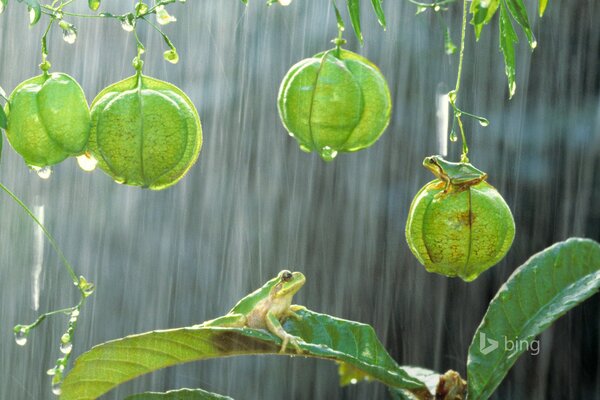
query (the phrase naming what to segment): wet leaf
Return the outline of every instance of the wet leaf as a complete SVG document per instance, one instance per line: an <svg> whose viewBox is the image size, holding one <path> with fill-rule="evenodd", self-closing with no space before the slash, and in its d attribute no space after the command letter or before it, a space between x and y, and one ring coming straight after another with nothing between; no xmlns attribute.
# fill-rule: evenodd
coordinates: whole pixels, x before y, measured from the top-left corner
<svg viewBox="0 0 600 400"><path fill-rule="evenodd" d="M427 388L423 390L423 395L419 398L419 392L410 391L403 389L390 388L391 397L395 400L418 400L421 398L426 398L427 393L434 396L440 378L440 374L434 371L419 367L405 366L404 368L410 375L415 377L424 382Z"/></svg>
<svg viewBox="0 0 600 400"><path fill-rule="evenodd" d="M532 49L536 47L537 43L531 29L526 9L524 5L522 0L505 0L507 7L515 21L519 24L525 33L528 40L529 44Z"/></svg>
<svg viewBox="0 0 600 400"><path fill-rule="evenodd" d="M336 17L338 29L343 31L345 28L344 22L340 12L338 8L335 0L332 1Z"/></svg>
<svg viewBox="0 0 600 400"><path fill-rule="evenodd" d="M500 49L503 54L505 62L505 72L508 80L509 92L509 98L512 98L516 90L516 78L515 57L514 44L518 42L518 38L508 15L508 11L506 10L506 6L502 2L500 15L499 36Z"/></svg>
<svg viewBox="0 0 600 400"><path fill-rule="evenodd" d="M566 241L558 243L533 256L517 269L501 288L491 302L470 346L467 366L469 399L474 400L489 398L519 357L533 341L535 337L568 311L596 293L600 287L600 244L588 239L572 238ZM512 343L512 347L505 344ZM518 347L515 343L522 343Z"/></svg>
<svg viewBox="0 0 600 400"><path fill-rule="evenodd" d="M489 23L496 12L500 4L500 0L473 0L471 4L470 11L473 15L472 19L470 23L473 25L477 41L479 39L483 26Z"/></svg>
<svg viewBox="0 0 600 400"><path fill-rule="evenodd" d="M548 0L539 0L539 15L541 18L544 14L548 3Z"/></svg>
<svg viewBox="0 0 600 400"><path fill-rule="evenodd" d="M384 12L382 8L382 0L371 0L372 2L373 8L377 17L378 21L385 30L386 26L386 21Z"/></svg>
<svg viewBox="0 0 600 400"><path fill-rule="evenodd" d="M100 344L79 357L63 384L61 400L76 400L95 399L126 381L162 368L188 362L227 356L261 354L278 354L282 341L267 331L243 328L204 327L200 326L150 332L134 335ZM370 379L379 381L392 387L416 390L425 388L425 384L395 362L380 343L372 327L365 324L340 319L306 310L297 312L303 317L301 321L287 320L283 328L289 333L301 338L300 346L304 352L303 356L321 358L348 364ZM286 355L296 355L294 349L288 348Z"/></svg>
<svg viewBox="0 0 600 400"><path fill-rule="evenodd" d="M231 397L219 395L219 394L208 392L201 389L182 389L180 390L175 390L162 393L156 392L148 392L129 396L124 400L233 400Z"/></svg>
<svg viewBox="0 0 600 400"><path fill-rule="evenodd" d="M360 16L360 0L347 0L348 11L350 16L352 26L354 30L356 36L361 44L363 44L363 37L361 29Z"/></svg>

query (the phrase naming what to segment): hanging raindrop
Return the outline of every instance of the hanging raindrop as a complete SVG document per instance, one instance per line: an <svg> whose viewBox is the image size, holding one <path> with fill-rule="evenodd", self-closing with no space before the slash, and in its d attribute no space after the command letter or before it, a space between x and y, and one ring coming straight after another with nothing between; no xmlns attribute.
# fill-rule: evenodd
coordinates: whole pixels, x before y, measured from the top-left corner
<svg viewBox="0 0 600 400"><path fill-rule="evenodd" d="M92 172L96 167L98 162L89 152L85 152L85 153L81 155L76 157L77 161L78 164L81 169L87 172Z"/></svg>

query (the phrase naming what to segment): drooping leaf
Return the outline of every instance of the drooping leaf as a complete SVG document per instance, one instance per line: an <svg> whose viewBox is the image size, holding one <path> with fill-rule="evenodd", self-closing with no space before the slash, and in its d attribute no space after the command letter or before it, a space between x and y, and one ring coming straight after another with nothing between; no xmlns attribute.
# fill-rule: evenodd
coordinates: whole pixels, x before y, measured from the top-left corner
<svg viewBox="0 0 600 400"><path fill-rule="evenodd" d="M98 345L79 357L63 383L61 400L77 400L94 399L123 383L141 375L169 366L216 357L257 354L278 354L282 340L266 331L245 328L189 327L176 329L149 332L111 341ZM373 328L368 325L340 319L306 310L297 312L303 318L299 321L290 319L284 323L284 329L289 333L301 338L300 346L304 352L303 356L322 358L348 364L364 373L364 377L398 388L417 390L424 388L425 384L411 375L394 361L377 338ZM295 355L294 349L287 348L286 355Z"/></svg>
<svg viewBox="0 0 600 400"><path fill-rule="evenodd" d="M219 394L208 392L201 389L182 389L178 390L168 391L163 393L155 392L148 392L129 396L124 399L126 400L233 400L231 397L219 395Z"/></svg>
<svg viewBox="0 0 600 400"><path fill-rule="evenodd" d="M0 13L2 13L5 9L8 4L8 0L0 0Z"/></svg>
<svg viewBox="0 0 600 400"><path fill-rule="evenodd" d="M515 55L514 44L518 42L518 38L511 22L505 5L502 2L500 13L499 38L500 49L504 57L505 65L505 72L508 80L509 94L509 98L512 98L516 90L516 78Z"/></svg>
<svg viewBox="0 0 600 400"><path fill-rule="evenodd" d="M361 29L360 16L360 0L346 0L347 2L348 11L350 16L352 26L354 30L356 36L361 44L363 44L363 37Z"/></svg>
<svg viewBox="0 0 600 400"><path fill-rule="evenodd" d="M540 18L543 17L544 14L547 7L548 1L549 0L539 0L539 14Z"/></svg>
<svg viewBox="0 0 600 400"><path fill-rule="evenodd" d="M490 304L469 348L467 369L469 400L481 400L489 398L518 358L533 342L534 338L547 328L562 315L597 292L600 287L600 244L588 239L573 238L554 245L533 256L517 269L500 289Z"/></svg>
<svg viewBox="0 0 600 400"><path fill-rule="evenodd" d="M242 3L246 5L248 4L248 0L241 0Z"/></svg>
<svg viewBox="0 0 600 400"><path fill-rule="evenodd" d="M529 43L530 47L533 49L538 45L531 29L527 12L522 0L505 0L507 7L515 21L519 24L525 33Z"/></svg>
<svg viewBox="0 0 600 400"><path fill-rule="evenodd" d="M386 26L386 21L384 12L382 6L382 0L371 0L372 2L373 8L377 17L379 23L385 30Z"/></svg>
<svg viewBox="0 0 600 400"><path fill-rule="evenodd" d="M480 0L473 0L471 4L470 11L473 16L470 23L473 25L477 41L479 38L482 30L484 26L489 23L495 14L499 6L501 0L490 0L486 1Z"/></svg>

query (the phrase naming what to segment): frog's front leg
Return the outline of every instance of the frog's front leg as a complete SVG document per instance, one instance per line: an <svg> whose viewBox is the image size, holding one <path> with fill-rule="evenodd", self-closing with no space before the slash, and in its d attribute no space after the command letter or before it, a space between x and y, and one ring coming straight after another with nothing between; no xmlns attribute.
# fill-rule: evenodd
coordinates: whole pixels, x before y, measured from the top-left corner
<svg viewBox="0 0 600 400"><path fill-rule="evenodd" d="M285 317L289 317L293 318L297 320L302 320L302 317L295 312L297 311L306 310L306 307L299 305L291 305L285 313Z"/></svg>
<svg viewBox="0 0 600 400"><path fill-rule="evenodd" d="M269 331L281 339L283 342L279 352L284 353L289 342L295 349L296 349L297 353L303 353L298 343L298 338L286 332L283 328L279 320L273 313L269 311L266 315L265 319L267 328Z"/></svg>
<svg viewBox="0 0 600 400"><path fill-rule="evenodd" d="M238 327L240 328L246 326L247 322L246 316L242 314L238 314L232 313L234 314L228 314L217 318L212 320L206 321L198 326L210 326L231 327Z"/></svg>

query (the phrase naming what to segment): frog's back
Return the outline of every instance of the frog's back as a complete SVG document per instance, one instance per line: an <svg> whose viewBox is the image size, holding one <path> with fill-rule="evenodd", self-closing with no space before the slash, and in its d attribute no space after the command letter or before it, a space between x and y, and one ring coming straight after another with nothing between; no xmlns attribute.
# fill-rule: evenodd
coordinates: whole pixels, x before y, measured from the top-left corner
<svg viewBox="0 0 600 400"><path fill-rule="evenodd" d="M280 278L276 277L267 282L267 283L260 288L251 293L236 303L233 307L229 312L230 313L244 314L245 315L252 311L253 308L262 300L268 297L271 290L274 285Z"/></svg>

